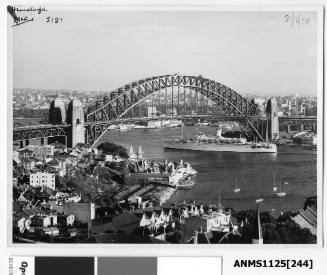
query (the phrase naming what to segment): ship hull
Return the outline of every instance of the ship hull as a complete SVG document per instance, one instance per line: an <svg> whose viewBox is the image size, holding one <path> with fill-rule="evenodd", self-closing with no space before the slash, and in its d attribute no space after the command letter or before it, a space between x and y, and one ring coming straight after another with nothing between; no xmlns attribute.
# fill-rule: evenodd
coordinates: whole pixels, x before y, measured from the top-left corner
<svg viewBox="0 0 327 275"><path fill-rule="evenodd" d="M172 142L167 142L163 145L165 149L176 150L183 150L202 151L225 152L251 153L277 153L277 148L275 144L270 144L269 148L264 147L256 148L253 145L249 144L213 144L199 143L195 142L195 143Z"/></svg>

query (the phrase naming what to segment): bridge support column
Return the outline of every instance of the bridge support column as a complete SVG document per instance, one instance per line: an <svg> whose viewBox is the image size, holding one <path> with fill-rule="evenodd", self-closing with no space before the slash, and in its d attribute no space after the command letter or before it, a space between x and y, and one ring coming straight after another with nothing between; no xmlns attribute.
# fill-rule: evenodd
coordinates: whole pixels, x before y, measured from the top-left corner
<svg viewBox="0 0 327 275"><path fill-rule="evenodd" d="M67 146L72 148L76 146L76 144L81 143L85 144L85 136L84 131L85 133L84 124L84 114L83 107L82 103L78 100L74 99L69 103L68 112L68 116L69 120L68 121L71 125L68 142Z"/></svg>
<svg viewBox="0 0 327 275"><path fill-rule="evenodd" d="M24 140L20 140L19 142L20 148L24 148Z"/></svg>
<svg viewBox="0 0 327 275"><path fill-rule="evenodd" d="M278 111L277 102L275 99L271 99L271 137L274 141L275 140L279 138L279 126Z"/></svg>
<svg viewBox="0 0 327 275"><path fill-rule="evenodd" d="M301 132L305 131L304 130L304 126L305 125L301 124Z"/></svg>

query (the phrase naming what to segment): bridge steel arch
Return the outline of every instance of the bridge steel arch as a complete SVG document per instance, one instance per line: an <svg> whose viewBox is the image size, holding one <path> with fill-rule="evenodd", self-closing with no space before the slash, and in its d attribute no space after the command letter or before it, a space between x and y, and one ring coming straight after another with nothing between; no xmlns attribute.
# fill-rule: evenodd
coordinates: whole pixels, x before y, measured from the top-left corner
<svg viewBox="0 0 327 275"><path fill-rule="evenodd" d="M245 118L244 119L257 137L262 140L262 137L258 131L254 118L259 117L260 112L256 105L252 103L238 93L226 86L218 82L199 76L193 76L174 74L172 75L165 75L142 79L125 85L113 91L99 100L85 108L86 120L89 125L102 123L106 124L110 121L119 120L123 118L127 118L130 110L148 97L159 91L170 88L179 87L183 87L195 90L211 100L223 110L226 115Z"/></svg>

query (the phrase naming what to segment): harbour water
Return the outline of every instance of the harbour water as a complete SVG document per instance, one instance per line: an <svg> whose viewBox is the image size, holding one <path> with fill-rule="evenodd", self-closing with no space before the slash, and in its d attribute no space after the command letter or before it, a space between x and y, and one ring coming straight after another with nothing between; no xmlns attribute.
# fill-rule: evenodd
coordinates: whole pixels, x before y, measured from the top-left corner
<svg viewBox="0 0 327 275"><path fill-rule="evenodd" d="M136 149L141 145L148 160L162 160L166 159L174 161L186 160L198 173L195 179L196 183L192 190L177 190L168 202L176 202L194 200L199 203L212 204L217 203L220 189L221 202L223 206L232 208L236 210L255 209L255 200L259 197L265 199L261 206L261 210L268 210L275 209L276 213L288 211L295 211L302 208L306 197L313 196L317 194L317 156L311 150L299 148L285 149L279 146L277 154L218 152L210 152L167 150L163 149L163 139L181 135L181 128L164 129L134 129L124 132L114 130L108 131L99 139L98 144L106 141L122 145L129 149L131 145ZM210 135L214 133L215 128L203 126L199 130L194 127L188 127L184 133L186 136L200 130ZM288 194L284 197L277 199L276 192L272 191L274 173L276 177L276 185L282 184L282 190ZM242 190L238 193L234 193L236 175L238 179L238 186Z"/></svg>

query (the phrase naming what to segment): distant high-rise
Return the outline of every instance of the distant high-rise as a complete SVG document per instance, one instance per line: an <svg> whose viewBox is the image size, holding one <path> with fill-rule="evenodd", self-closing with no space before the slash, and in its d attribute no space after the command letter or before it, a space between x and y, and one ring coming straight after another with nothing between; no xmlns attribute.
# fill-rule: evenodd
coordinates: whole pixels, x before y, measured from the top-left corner
<svg viewBox="0 0 327 275"><path fill-rule="evenodd" d="M66 123L67 115L67 109L66 102L61 99L55 99L50 103L49 116L49 123L54 124L61 124Z"/></svg>

